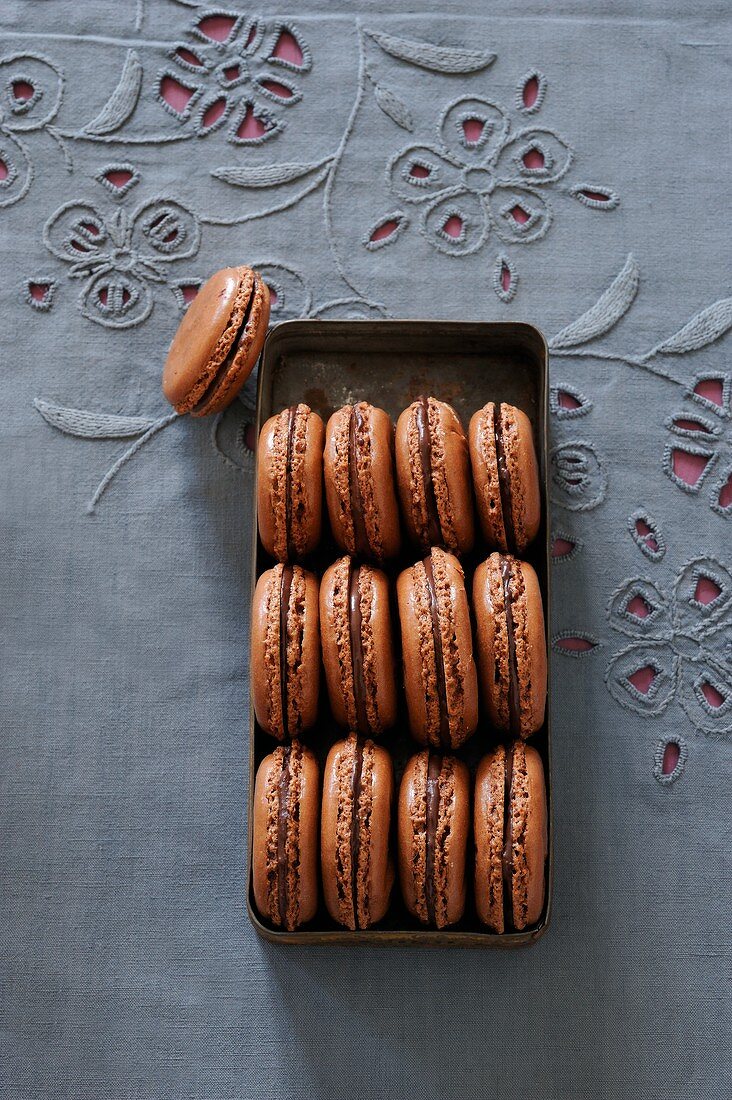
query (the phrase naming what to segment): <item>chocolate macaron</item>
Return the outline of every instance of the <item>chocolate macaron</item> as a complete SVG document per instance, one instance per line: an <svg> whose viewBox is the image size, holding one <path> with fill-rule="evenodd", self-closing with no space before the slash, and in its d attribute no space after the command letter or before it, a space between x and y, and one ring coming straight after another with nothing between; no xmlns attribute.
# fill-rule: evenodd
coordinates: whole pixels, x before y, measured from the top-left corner
<svg viewBox="0 0 732 1100"><path fill-rule="evenodd" d="M419 743L437 748L457 748L467 740L476 728L478 717L477 673L473 657L472 630L462 567L454 556L434 547L427 557L401 573L396 584L401 631L405 689L411 733Z"/></svg>
<svg viewBox="0 0 732 1100"><path fill-rule="evenodd" d="M326 496L331 526L336 541L343 550L358 557L381 562L396 555L400 548L399 516L395 488L394 463L394 428L390 416L383 410L363 401L338 409L329 419L326 430L324 460Z"/></svg>
<svg viewBox="0 0 732 1100"><path fill-rule="evenodd" d="M389 753L380 746L351 734L348 738L333 745L326 761L323 788L321 824L321 865L323 888L326 905L333 919L350 930L365 929L381 920L387 911L395 874L389 847L391 813L394 791L393 767Z"/></svg>
<svg viewBox="0 0 732 1100"><path fill-rule="evenodd" d="M267 553L282 562L296 560L312 552L320 541L322 514L323 449L324 426L322 419L304 403L292 406L267 420L260 433L257 455L257 492L259 531L262 544Z"/></svg>
<svg viewBox="0 0 732 1100"><path fill-rule="evenodd" d="M532 566L512 556L494 553L476 569L473 584L473 606L476 623L476 642L482 692L492 722L497 729L510 732L513 736L527 738L540 729L544 721L547 687L547 656L543 607L538 578Z"/></svg>
<svg viewBox="0 0 732 1100"><path fill-rule="evenodd" d="M313 918L317 909L318 887L318 834L320 797L318 764L314 754L297 742L285 747L279 747L262 761L256 776L253 813L252 868L254 899L260 915L281 930L292 931Z"/></svg>
<svg viewBox="0 0 732 1100"><path fill-rule="evenodd" d="M257 722L269 734L281 741L297 738L316 722L320 676L320 651L318 583L314 575L299 566L279 564L261 575L256 586L252 610L250 669L251 692Z"/></svg>
<svg viewBox="0 0 732 1100"><path fill-rule="evenodd" d="M405 904L410 913L422 923L438 929L454 924L463 915L466 893L466 848L470 823L469 773L465 764L456 758L433 753L428 750L417 754L408 761L401 781L398 809L398 847L400 882Z"/></svg>
<svg viewBox="0 0 732 1100"><path fill-rule="evenodd" d="M397 699L388 582L386 575L375 567L357 564L350 556L343 556L326 570L320 586L320 620L323 661L331 706L336 722L347 729L375 737L394 725L397 714Z"/></svg>
<svg viewBox="0 0 732 1100"><path fill-rule="evenodd" d="M164 395L179 413L189 413L196 417L220 412L234 400L255 366L266 336L270 313L270 292L259 273L245 266L221 269L208 279L189 306L172 341L165 363L162 382Z"/></svg>
<svg viewBox="0 0 732 1100"><path fill-rule="evenodd" d="M475 867L475 901L479 920L497 933L523 930L536 924L543 910L545 895L545 866L548 850L547 803L543 764L538 752L520 740L505 748L501 745L481 759L477 768L474 807Z"/></svg>
<svg viewBox="0 0 732 1100"><path fill-rule="evenodd" d="M540 527L541 509L538 468L531 422L523 411L507 403L496 404L489 402L471 418L469 429L469 450L479 519L484 536L489 545L513 554L521 554L536 535Z"/></svg>
<svg viewBox="0 0 732 1100"><path fill-rule="evenodd" d="M451 406L432 397L421 396L402 412L397 423L395 444L398 486L403 518L411 539L424 553L432 546L440 546L457 554L468 552L472 548L474 540L473 500L467 439L458 416Z"/></svg>

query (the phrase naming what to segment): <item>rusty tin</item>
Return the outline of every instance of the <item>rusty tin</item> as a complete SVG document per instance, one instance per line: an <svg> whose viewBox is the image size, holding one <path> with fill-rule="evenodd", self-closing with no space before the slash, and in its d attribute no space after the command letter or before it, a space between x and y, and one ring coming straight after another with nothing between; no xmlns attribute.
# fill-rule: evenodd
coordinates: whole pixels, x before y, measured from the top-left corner
<svg viewBox="0 0 732 1100"><path fill-rule="evenodd" d="M364 399L385 409L394 418L422 392L453 404L466 430L471 415L488 401L507 401L525 410L534 427L542 497L542 528L524 557L534 565L542 585L547 629L551 613L550 566L550 518L548 486L548 353L544 338L537 328L523 323L397 320L353 321L290 320L277 325L268 333L258 376L257 431L272 414L303 400L325 420L339 407ZM254 906L251 874L252 814L256 769L277 743L259 728L250 706L247 860L247 911L258 933L272 942L293 945L406 945L511 948L535 943L549 924L552 900L553 852L550 705L544 727L530 741L541 752L546 772L549 818L549 843L545 907L538 925L525 931L499 935L484 929L475 916L470 883L464 918L454 927L440 931L425 929L409 915L401 900L397 877L388 914L374 930L349 931L332 922L322 901L314 921L295 932L280 931L259 917ZM419 749L407 732L406 712L402 709L398 726L380 740L392 753L398 786L406 759ZM322 719L307 741L323 765L331 743L346 734L334 724L323 688ZM478 759L499 740L482 714L477 732L458 753L473 771ZM329 537L326 518L323 543L307 566L320 575L341 552ZM259 575L274 563L260 546L256 520L253 531L251 598ZM474 568L490 552L479 538L477 549L464 562L469 592ZM420 555L409 548L386 569L392 579ZM472 837L467 860L468 877L472 879ZM551 649L547 646L551 691ZM257 484L252 487L256 515Z"/></svg>

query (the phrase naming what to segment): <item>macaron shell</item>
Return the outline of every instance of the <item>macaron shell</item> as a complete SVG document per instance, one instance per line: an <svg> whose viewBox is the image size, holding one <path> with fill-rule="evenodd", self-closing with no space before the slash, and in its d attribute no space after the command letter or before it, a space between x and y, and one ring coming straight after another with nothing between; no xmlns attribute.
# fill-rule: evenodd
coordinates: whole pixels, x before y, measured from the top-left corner
<svg viewBox="0 0 732 1100"><path fill-rule="evenodd" d="M469 552L474 541L474 522L468 446L460 420L452 407L433 398L428 398L431 452L431 475L441 534L436 544L456 553ZM427 519L428 510L415 416L419 402L414 402L400 414L397 424L395 445L398 489L403 518L410 538L425 552L431 545Z"/></svg>
<svg viewBox="0 0 732 1100"><path fill-rule="evenodd" d="M366 442L357 452L358 488L362 506L362 515L370 549L368 556L379 562L397 554L400 547L399 517L394 482L393 429L391 417L383 410L361 401L359 405L365 426ZM338 545L349 553L356 554L356 539L351 507L350 458L350 423L352 406L345 406L332 415L326 426L324 460L326 496L331 527Z"/></svg>
<svg viewBox="0 0 732 1100"><path fill-rule="evenodd" d="M361 743L362 752L361 789L357 818L359 830L358 859L358 928L365 928L381 920L387 910L394 879L394 869L389 848L391 808L393 800L393 767L388 752L368 740ZM324 896L329 913L339 923L351 929L355 929L352 890L351 842L353 819L353 781L356 746L355 734L336 743L328 754L324 777L321 823L321 859Z"/></svg>
<svg viewBox="0 0 732 1100"><path fill-rule="evenodd" d="M305 404L297 406L299 421L296 428L296 453L289 469L292 480L293 524L292 537L298 559L314 551L320 541L322 521L323 459L324 426L322 419ZM257 492L259 533L264 550L279 561L287 561L286 512L287 435L287 409L266 421L260 433L257 451Z"/></svg>
<svg viewBox="0 0 732 1100"><path fill-rule="evenodd" d="M531 421L521 409L504 405L504 438L507 451L507 463L511 479L511 490L517 554L521 554L537 535L541 520L541 502L538 465Z"/></svg>
<svg viewBox="0 0 732 1100"><path fill-rule="evenodd" d="M287 696L290 730L299 735L312 727L317 719L318 696L320 681L320 649L318 583L314 575L298 566L294 566L288 618L288 669ZM281 701L280 662L280 588L283 565L279 565L262 574L256 585L251 619L250 676L252 699L257 721L266 732L280 740L284 740Z"/></svg>
<svg viewBox="0 0 732 1100"><path fill-rule="evenodd" d="M465 859L470 820L469 774L465 764L453 757L443 756L440 774L440 797L436 837L445 837L444 845L435 844L435 907L436 927L443 928L457 922L463 916L466 894ZM423 923L429 923L425 897L427 876L427 846L425 833L427 777L430 752L417 753L407 764L400 785L398 812L398 846L400 881L404 902L410 913Z"/></svg>
<svg viewBox="0 0 732 1100"><path fill-rule="evenodd" d="M450 747L455 748L464 743L476 729L478 717L477 671L473 657L472 631L463 571L457 558L436 547L431 553L441 634L450 735ZM419 743L439 748L440 714L432 618L424 565L419 562L401 573L397 581L397 596L401 628L404 683L411 732Z"/></svg>
<svg viewBox="0 0 732 1100"><path fill-rule="evenodd" d="M232 326L234 306L241 286L240 268L225 268L213 274L200 289L188 308L171 343L164 366L162 385L164 396L180 412L187 412L197 401L196 393L202 394L209 379L225 355L235 330Z"/></svg>
<svg viewBox="0 0 732 1100"><path fill-rule="evenodd" d="M270 290L257 272L253 282L249 285L248 298L244 302L244 312L234 309L241 314L233 339L239 341L239 346L229 367L216 383L211 392L200 404L191 410L191 416L198 417L215 414L228 407L241 390L256 364L265 341L270 315ZM241 325L246 320L245 332L240 333ZM243 284L242 296L247 293L245 280Z"/></svg>
<svg viewBox="0 0 732 1100"><path fill-rule="evenodd" d="M288 788L288 805L298 807L298 813L289 817L287 827L288 901L286 927L291 931L312 919L316 913L318 897L317 868L318 862L319 790L319 771L317 761L312 752L295 743L290 754L290 782ZM259 914L281 928L277 882L277 840L279 805L279 782L283 769L284 750L280 748L263 759L257 772L253 808L252 877L255 902Z"/></svg>
<svg viewBox="0 0 732 1100"><path fill-rule="evenodd" d="M481 922L500 934L504 929L502 863L502 856L504 837L504 786L505 751L502 744L479 760L476 772L474 800L475 890L475 904L478 917Z"/></svg>
<svg viewBox="0 0 732 1100"><path fill-rule="evenodd" d="M506 403L499 405L489 402L471 418L469 429L469 449L479 520L486 542L508 553L509 547L503 514L495 442L495 416L500 415L503 443L511 489L512 514L515 540L515 552L521 554L536 535L540 527L541 507L538 468L531 422L522 410Z"/></svg>
<svg viewBox="0 0 732 1100"><path fill-rule="evenodd" d="M543 910L545 894L545 865L548 852L548 833L545 777L541 757L533 746L517 743L514 750L514 780L512 784L512 833L514 840L513 907L515 928L520 931L537 923Z"/></svg>
<svg viewBox="0 0 732 1100"><path fill-rule="evenodd" d="M525 738L538 731L543 723L546 703L547 665L543 607L538 579L530 564L511 557L513 574L511 589L521 716L520 735ZM473 584L473 606L476 623L476 641L482 693L492 722L499 730L509 730L508 699L508 643L501 572L500 555L494 554L476 568Z"/></svg>
<svg viewBox="0 0 732 1100"><path fill-rule="evenodd" d="M376 736L393 726L397 716L397 696L388 579L382 571L370 566L361 566L359 576L364 684L366 688L366 709L370 729L361 732ZM321 643L328 693L334 717L338 725L355 730L357 725L350 632L349 593L352 560L347 556L339 559L326 570L320 588Z"/></svg>

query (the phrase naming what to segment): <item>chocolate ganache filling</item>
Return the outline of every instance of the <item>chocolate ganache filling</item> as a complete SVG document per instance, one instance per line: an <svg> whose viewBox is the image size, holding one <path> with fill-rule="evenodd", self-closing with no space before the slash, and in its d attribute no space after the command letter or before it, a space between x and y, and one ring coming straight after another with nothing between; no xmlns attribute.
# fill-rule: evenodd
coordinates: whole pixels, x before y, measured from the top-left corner
<svg viewBox="0 0 732 1100"><path fill-rule="evenodd" d="M513 745L505 747L504 778L504 820L503 843L501 857L503 890L502 888L504 931L509 931L513 929L512 879L513 871L513 848L511 802L511 797L513 774Z"/></svg>
<svg viewBox="0 0 732 1100"><path fill-rule="evenodd" d="M510 478L504 445L501 418L501 406L495 405L494 410L494 431L499 489L503 522L506 538L507 550L515 554L516 544L512 495Z"/></svg>
<svg viewBox="0 0 732 1100"><path fill-rule="evenodd" d="M287 829L289 812L289 796L291 747L287 746L284 750L281 773L278 784L277 854L277 873L278 909L281 926L285 926L287 921L288 891Z"/></svg>
<svg viewBox="0 0 732 1100"><path fill-rule="evenodd" d="M362 500L358 478L357 453L358 441L357 433L363 428L363 417L357 403L352 406L349 421L349 479L350 507L353 525L354 543L354 553L361 556L369 554L370 547L364 519Z"/></svg>
<svg viewBox="0 0 732 1100"><path fill-rule="evenodd" d="M360 834L358 817L363 763L363 743L357 736L355 745L354 764L351 781L352 793L352 807L350 841L351 871L351 886L354 928L359 928L358 907L358 870Z"/></svg>
<svg viewBox="0 0 732 1100"><path fill-rule="evenodd" d="M435 657L435 670L440 719L439 734L439 742L442 747L451 747L444 661L436 588L431 555L423 560L429 596L433 642Z"/></svg>
<svg viewBox="0 0 732 1100"><path fill-rule="evenodd" d="M362 733L366 734L370 732L366 703L366 689L364 671L364 660L362 638L362 621L359 586L360 568L351 562L348 594L349 634L353 680L353 686L357 728Z"/></svg>
<svg viewBox="0 0 732 1100"><path fill-rule="evenodd" d="M292 462L298 405L293 405L288 408L288 430L285 475L285 512L286 534L286 553L288 561L296 556L292 533Z"/></svg>
<svg viewBox="0 0 732 1100"><path fill-rule="evenodd" d="M425 898L428 920L431 925L435 925L435 852L436 840L439 817L439 802L440 798L439 779L443 761L441 756L429 753L426 783L426 817L425 828L426 850L425 883Z"/></svg>
<svg viewBox="0 0 732 1100"><path fill-rule="evenodd" d="M207 385L202 396L197 403L193 411L200 409L206 402L212 398L216 389L226 376L233 365L236 358L241 349L242 344L247 335L247 330L258 287L258 281L256 277L252 285L252 289L240 323L226 356Z"/></svg>
<svg viewBox="0 0 732 1100"><path fill-rule="evenodd" d="M280 584L280 626L279 647L280 669L280 692L283 736L287 737L289 733L289 725L287 679L288 615L289 604L293 578L293 567L289 565L283 565Z"/></svg>
<svg viewBox="0 0 732 1100"><path fill-rule="evenodd" d="M429 421L429 398L421 395L416 401L415 420L418 436L418 442L423 480L427 518L427 545L438 545L442 543L442 534L432 476L431 447L431 437Z"/></svg>

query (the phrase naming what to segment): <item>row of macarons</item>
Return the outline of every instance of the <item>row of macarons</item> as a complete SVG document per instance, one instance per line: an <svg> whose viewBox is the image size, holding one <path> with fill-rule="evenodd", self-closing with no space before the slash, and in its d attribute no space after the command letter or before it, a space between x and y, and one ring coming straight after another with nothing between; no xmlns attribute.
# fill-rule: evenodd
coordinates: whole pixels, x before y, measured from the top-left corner
<svg viewBox="0 0 732 1100"><path fill-rule="evenodd" d="M547 687L547 660L542 597L536 572L530 564L508 554L493 553L475 569L472 587L472 614L463 569L457 557L434 546L426 556L399 574L396 584L404 689L411 733L419 744L445 751L459 748L477 729L479 713L479 687L488 716L496 729L526 740L543 726ZM341 728L376 738L398 721L396 638L393 630L389 580L382 570L345 554L328 567L321 581L302 565L278 564L260 575L253 601L250 678L255 715L262 730L281 741L303 737L317 722L322 664L333 718Z"/></svg>
<svg viewBox="0 0 732 1100"><path fill-rule="evenodd" d="M543 763L537 750L520 740L496 747L478 762L473 791L467 766L456 757L425 750L413 755L406 765L399 788L395 831L392 826L395 780L390 754L374 741L352 734L332 746L326 761L321 792L319 766L315 755L298 741L276 749L262 761L256 775L252 840L252 885L258 914L280 930L293 931L315 918L319 897L319 870L325 905L334 922L350 930L367 929L383 920L389 910L397 863L402 898L409 913L423 926L440 929L456 924L464 916L469 874L468 849L471 832L474 842L473 872L475 914L483 926L498 934L529 929L540 921L545 899L545 865L548 847L547 804Z"/></svg>
<svg viewBox="0 0 732 1100"><path fill-rule="evenodd" d="M343 551L378 564L396 556L401 550L403 524L410 541L423 552L436 544L459 556L472 550L475 542L475 502L482 535L490 548L521 555L539 531L541 512L538 469L531 422L523 411L507 403L489 402L472 416L467 436L453 407L431 396L421 396L400 414L395 429L389 413L364 401L342 407L324 425L320 416L301 402L269 418L261 429L257 454L259 534L265 551L281 563L300 560L315 550L321 539L324 483L327 509L334 538Z"/></svg>

